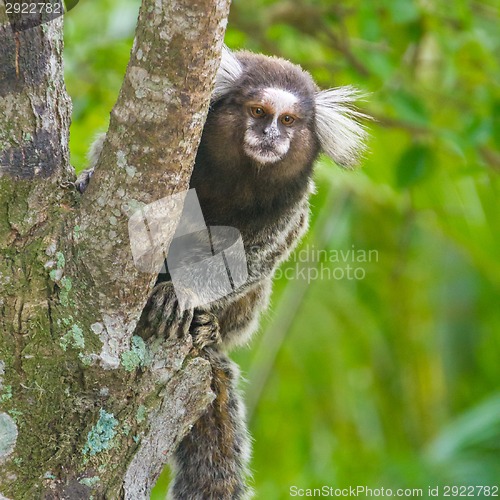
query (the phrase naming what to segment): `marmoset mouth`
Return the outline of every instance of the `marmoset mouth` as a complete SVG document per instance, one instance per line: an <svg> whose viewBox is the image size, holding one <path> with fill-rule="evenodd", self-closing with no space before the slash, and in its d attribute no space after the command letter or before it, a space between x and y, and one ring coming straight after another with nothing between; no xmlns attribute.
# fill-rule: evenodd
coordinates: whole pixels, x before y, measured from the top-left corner
<svg viewBox="0 0 500 500"><path fill-rule="evenodd" d="M245 153L251 158L259 163L266 164L279 162L284 156L278 153L274 147L260 145L259 147L253 147L246 145L245 148Z"/></svg>

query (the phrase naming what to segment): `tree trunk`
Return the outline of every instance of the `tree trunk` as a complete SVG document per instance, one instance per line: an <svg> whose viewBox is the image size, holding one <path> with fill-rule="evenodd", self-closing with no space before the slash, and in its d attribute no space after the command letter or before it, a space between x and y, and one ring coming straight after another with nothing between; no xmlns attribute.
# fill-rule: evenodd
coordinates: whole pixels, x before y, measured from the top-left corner
<svg viewBox="0 0 500 500"><path fill-rule="evenodd" d="M190 338L167 342L160 340L149 346L132 334L156 276L135 268L127 230L129 218L136 209L187 188L217 69L230 0L179 0L143 0L129 64L93 180L81 198L73 188L74 173L69 163L68 144L70 101L65 91L62 69L62 18L16 33L7 24L3 5L0 11L0 111L0 495L12 499L53 498L114 498L146 499L162 467L178 443L212 399L209 363L192 352Z"/></svg>

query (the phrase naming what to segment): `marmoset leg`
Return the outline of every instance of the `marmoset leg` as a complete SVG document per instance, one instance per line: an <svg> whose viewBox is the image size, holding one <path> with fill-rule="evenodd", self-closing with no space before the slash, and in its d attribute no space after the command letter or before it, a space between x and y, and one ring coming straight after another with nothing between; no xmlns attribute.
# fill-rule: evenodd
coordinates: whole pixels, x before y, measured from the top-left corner
<svg viewBox="0 0 500 500"><path fill-rule="evenodd" d="M252 335L258 328L260 315L268 306L272 283L271 279L265 279L254 284L248 289L246 293L233 302L212 308L213 313L217 316L220 329L220 334L223 348L226 352L236 346L246 344L250 339Z"/></svg>
<svg viewBox="0 0 500 500"><path fill-rule="evenodd" d="M237 390L238 370L235 364L224 354L212 349L206 349L206 356L212 367L212 389L217 396L205 413L195 424L189 433L180 443L174 455L172 466L175 476L169 492L169 499L174 500L238 500L246 498L250 493L245 484L245 479L248 474L247 465L250 453L249 438L246 429L243 406Z"/></svg>

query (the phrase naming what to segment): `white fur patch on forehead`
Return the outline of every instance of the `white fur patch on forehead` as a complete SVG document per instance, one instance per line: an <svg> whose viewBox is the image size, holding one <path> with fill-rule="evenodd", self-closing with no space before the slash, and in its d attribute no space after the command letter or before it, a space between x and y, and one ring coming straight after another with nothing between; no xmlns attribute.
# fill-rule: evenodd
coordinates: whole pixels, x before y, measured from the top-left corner
<svg viewBox="0 0 500 500"><path fill-rule="evenodd" d="M299 98L291 92L278 88L271 87L264 89L262 95L263 103L270 107L275 114L280 115L287 112L293 112L296 108L299 102Z"/></svg>

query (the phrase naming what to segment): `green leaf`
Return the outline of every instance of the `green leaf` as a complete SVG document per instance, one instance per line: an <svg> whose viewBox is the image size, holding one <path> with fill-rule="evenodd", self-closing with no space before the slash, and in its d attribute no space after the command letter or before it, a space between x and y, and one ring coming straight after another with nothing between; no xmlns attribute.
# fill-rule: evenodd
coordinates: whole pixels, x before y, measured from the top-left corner
<svg viewBox="0 0 500 500"><path fill-rule="evenodd" d="M398 24L410 23L419 19L420 15L416 2L414 2L411 0L389 0L384 3L390 13L392 22Z"/></svg>
<svg viewBox="0 0 500 500"><path fill-rule="evenodd" d="M422 181L430 172L433 158L432 152L427 146L419 145L413 145L403 153L396 167L396 183L399 188L405 188L410 187Z"/></svg>
<svg viewBox="0 0 500 500"><path fill-rule="evenodd" d="M426 108L421 100L417 97L408 92L401 90L393 92L388 96L388 100L396 112L396 116L404 117L404 120L419 125L428 125L429 120Z"/></svg>

